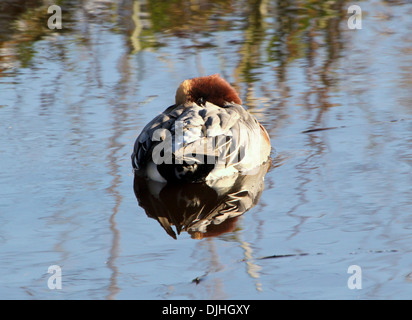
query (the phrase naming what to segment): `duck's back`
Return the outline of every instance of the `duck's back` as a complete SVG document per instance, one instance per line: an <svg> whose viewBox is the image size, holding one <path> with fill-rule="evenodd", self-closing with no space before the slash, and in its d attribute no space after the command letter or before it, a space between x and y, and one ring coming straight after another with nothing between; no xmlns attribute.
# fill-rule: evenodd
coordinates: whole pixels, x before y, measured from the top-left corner
<svg viewBox="0 0 412 320"><path fill-rule="evenodd" d="M219 177L249 170L263 163L268 158L270 151L270 143L266 132L256 119L240 105L233 103L227 104L223 107L217 106L209 102L199 104L192 102L184 104L171 106L145 126L135 143L132 159L133 167L145 171L149 178L159 181L200 181L218 179Z"/></svg>

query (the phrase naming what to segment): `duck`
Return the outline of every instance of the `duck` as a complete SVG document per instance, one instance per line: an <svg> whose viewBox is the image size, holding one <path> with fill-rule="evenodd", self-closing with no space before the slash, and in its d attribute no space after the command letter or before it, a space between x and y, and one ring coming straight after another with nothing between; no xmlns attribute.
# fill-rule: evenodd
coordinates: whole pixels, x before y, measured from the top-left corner
<svg viewBox="0 0 412 320"><path fill-rule="evenodd" d="M223 178L251 172L269 160L271 151L270 137L267 131L257 119L242 106L242 101L234 88L218 74L185 79L177 88L175 96L175 103L167 108L146 125L136 139L131 157L133 169L151 180L164 183L183 182L214 182Z"/></svg>

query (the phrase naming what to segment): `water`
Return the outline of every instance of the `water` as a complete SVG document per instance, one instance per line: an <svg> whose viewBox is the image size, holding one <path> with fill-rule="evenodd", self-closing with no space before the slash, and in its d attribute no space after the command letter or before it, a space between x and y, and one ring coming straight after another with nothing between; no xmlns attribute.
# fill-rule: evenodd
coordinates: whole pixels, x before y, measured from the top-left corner
<svg viewBox="0 0 412 320"><path fill-rule="evenodd" d="M59 1L63 14L63 29L47 29L47 5L42 1L3 1L0 6L0 298L13 299L410 299L412 295L412 165L411 22L412 6L409 1L359 1L362 12L362 30L350 30L347 25L349 1L193 1L70 1ZM219 73L237 88L245 105L268 129L274 147L272 167L266 175L264 189L257 204L244 214L230 221L225 231L197 238L183 231L174 238L138 204L134 191L130 156L135 138L146 123L172 103L177 86L184 78ZM362 271L362 289L348 289L348 270L350 265L358 265ZM50 265L59 265L62 271L62 289L52 290L48 286Z"/></svg>

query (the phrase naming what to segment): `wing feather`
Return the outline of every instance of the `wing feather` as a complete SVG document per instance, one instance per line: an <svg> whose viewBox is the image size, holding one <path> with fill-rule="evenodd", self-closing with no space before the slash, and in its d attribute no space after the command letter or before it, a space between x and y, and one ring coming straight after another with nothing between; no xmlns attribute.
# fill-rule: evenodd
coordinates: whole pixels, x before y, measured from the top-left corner
<svg viewBox="0 0 412 320"><path fill-rule="evenodd" d="M222 108L206 101L205 106L200 106L195 103L170 107L146 125L136 141L132 158L136 158L132 161L139 167L145 165L158 141L153 140L153 133L159 129L169 130L173 139L173 152L176 158L189 162L201 163L205 159L218 159L224 162L224 167L238 167L242 169L240 164L250 146L256 143L260 137L260 126L256 119L241 106L236 104L228 104Z"/></svg>

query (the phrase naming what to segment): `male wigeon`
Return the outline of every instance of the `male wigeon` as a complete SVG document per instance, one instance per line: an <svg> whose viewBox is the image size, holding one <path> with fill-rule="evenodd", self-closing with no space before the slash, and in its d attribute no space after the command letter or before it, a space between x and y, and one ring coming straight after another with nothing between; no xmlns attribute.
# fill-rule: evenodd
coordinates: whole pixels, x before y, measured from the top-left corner
<svg viewBox="0 0 412 320"><path fill-rule="evenodd" d="M132 164L135 169L143 173L150 179L160 182L185 181L193 182L214 181L221 178L240 173L245 173L258 167L267 161L270 155L271 147L268 133L255 117L242 107L242 102L234 88L226 81L218 75L212 75L184 80L176 90L175 103L147 124L137 138L132 155Z"/></svg>

